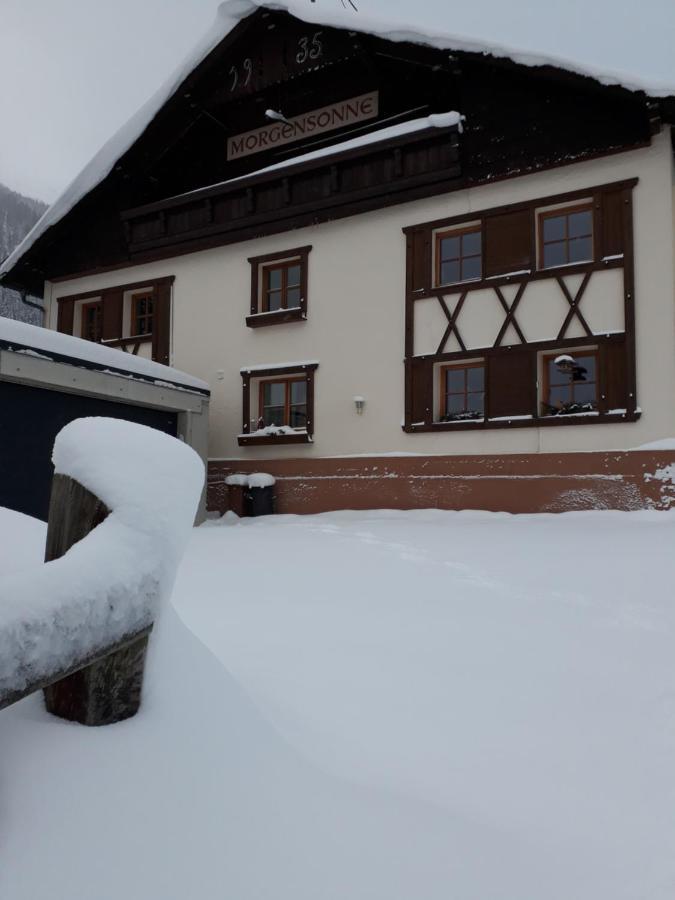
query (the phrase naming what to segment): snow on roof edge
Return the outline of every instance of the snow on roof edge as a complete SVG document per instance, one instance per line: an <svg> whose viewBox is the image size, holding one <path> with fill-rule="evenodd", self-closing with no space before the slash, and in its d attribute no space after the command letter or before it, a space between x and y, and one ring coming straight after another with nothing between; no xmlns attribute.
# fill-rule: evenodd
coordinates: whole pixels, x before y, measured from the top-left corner
<svg viewBox="0 0 675 900"><path fill-rule="evenodd" d="M305 22L367 33L396 42L408 42L427 45L439 49L479 53L509 59L518 64L531 67L551 66L594 79L603 84L620 86L632 91L642 91L655 98L675 95L675 85L649 84L625 73L603 71L559 57L540 55L502 46L494 43L450 35L442 32L423 33L404 23L390 22L337 7L332 12L320 11L315 4L302 0L222 0L213 25L167 80L103 146L46 212L26 236L0 265L0 281L45 232L71 211L79 201L104 180L119 160L143 133L155 116L183 82L217 45L244 19L260 8L286 12Z"/></svg>
<svg viewBox="0 0 675 900"><path fill-rule="evenodd" d="M12 252L0 265L0 278L12 269L20 259L49 228L56 224L76 206L84 197L104 180L122 156L132 147L164 105L191 73L241 20L256 10L251 0L229 0L220 4L214 23L209 30L160 88L148 99L102 147L49 208Z"/></svg>
<svg viewBox="0 0 675 900"><path fill-rule="evenodd" d="M138 376L170 388L206 392L211 391L208 383L192 375L151 360L57 331L6 318L0 316L0 340L16 347L16 351L49 358L49 354L67 357L101 366L106 370L121 370L110 373L121 377Z"/></svg>

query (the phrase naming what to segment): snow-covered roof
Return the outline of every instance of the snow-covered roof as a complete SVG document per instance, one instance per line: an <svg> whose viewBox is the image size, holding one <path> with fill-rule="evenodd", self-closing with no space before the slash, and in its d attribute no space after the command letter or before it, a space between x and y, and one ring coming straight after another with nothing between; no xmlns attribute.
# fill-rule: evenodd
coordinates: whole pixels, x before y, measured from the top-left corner
<svg viewBox="0 0 675 900"><path fill-rule="evenodd" d="M48 210L0 267L0 277L11 270L20 259L47 230L61 220L74 206L107 177L117 162L132 146L187 77L230 32L237 24L260 8L288 12L301 21L326 27L344 28L381 37L394 42L411 42L446 50L481 53L509 59L524 66L552 66L593 78L605 85L618 85L634 91L643 91L653 97L675 96L675 85L648 83L625 73L603 71L562 58L531 53L485 41L478 41L438 30L422 32L407 24L341 8L337 2L331 7L326 3L312 3L307 0L224 0L219 7L214 23L202 39L163 85L100 150ZM448 4L449 17L453 7Z"/></svg>
<svg viewBox="0 0 675 900"><path fill-rule="evenodd" d="M57 360L65 358L77 365L78 361L90 364L101 370L128 377L133 376L169 387L176 387L203 392L209 392L209 385L201 379L159 363L87 340L56 331L6 318L0 316L0 349L8 349L34 356Z"/></svg>

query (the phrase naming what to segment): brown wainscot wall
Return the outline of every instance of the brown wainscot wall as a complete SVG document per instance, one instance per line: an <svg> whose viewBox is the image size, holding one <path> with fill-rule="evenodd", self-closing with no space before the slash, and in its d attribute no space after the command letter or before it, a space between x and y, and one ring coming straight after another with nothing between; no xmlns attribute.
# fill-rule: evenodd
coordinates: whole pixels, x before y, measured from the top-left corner
<svg viewBox="0 0 675 900"><path fill-rule="evenodd" d="M436 508L454 510L468 509L527 513L598 509L668 509L675 501L675 450L628 451L490 456L402 456L301 459L237 460L210 461L208 473L208 509L223 513L234 507L235 499L225 482L226 476L237 473L268 472L276 477L276 509L278 513L312 514L331 510L392 508L399 509Z"/></svg>

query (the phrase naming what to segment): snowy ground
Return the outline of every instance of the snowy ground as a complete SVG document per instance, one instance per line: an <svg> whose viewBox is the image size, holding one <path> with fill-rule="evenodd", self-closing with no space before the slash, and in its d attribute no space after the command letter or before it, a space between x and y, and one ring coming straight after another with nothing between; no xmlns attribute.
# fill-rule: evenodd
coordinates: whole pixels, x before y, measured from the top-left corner
<svg viewBox="0 0 675 900"><path fill-rule="evenodd" d="M675 513L585 513L535 517L429 511L348 513L208 523L194 532L173 598L154 637L144 708L136 720L93 731L47 718L35 697L0 713L0 896L5 900L362 900L671 900L675 892L675 603ZM42 528L24 517L0 515L0 565L19 567L40 560Z"/></svg>

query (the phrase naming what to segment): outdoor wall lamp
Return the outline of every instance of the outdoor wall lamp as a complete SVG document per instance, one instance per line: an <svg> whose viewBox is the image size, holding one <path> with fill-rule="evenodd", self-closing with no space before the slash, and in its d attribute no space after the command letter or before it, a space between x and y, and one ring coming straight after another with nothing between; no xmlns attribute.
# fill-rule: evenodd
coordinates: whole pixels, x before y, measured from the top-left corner
<svg viewBox="0 0 675 900"><path fill-rule="evenodd" d="M355 406L356 412L358 415L362 415L364 410L365 404L365 397L358 395L353 398Z"/></svg>

